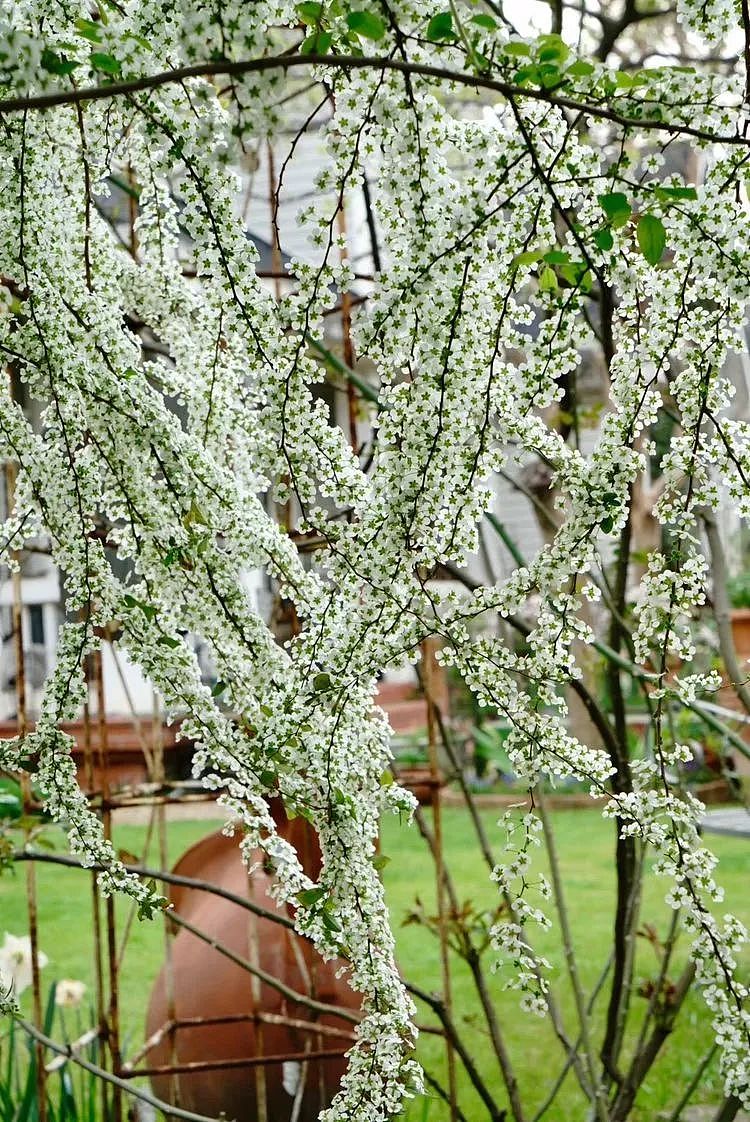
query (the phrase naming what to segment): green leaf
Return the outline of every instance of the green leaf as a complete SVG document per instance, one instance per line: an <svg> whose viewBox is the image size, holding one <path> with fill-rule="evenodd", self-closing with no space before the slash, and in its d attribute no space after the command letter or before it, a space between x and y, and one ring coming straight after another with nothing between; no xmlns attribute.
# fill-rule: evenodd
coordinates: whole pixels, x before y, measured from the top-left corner
<svg viewBox="0 0 750 1122"><path fill-rule="evenodd" d="M345 18L349 29L361 37L371 40L378 41L384 36L386 28L382 19L375 13L363 10L349 12Z"/></svg>
<svg viewBox="0 0 750 1122"><path fill-rule="evenodd" d="M614 244L614 239L609 229L603 227L594 233L593 238L595 245L601 250L606 252L612 249Z"/></svg>
<svg viewBox="0 0 750 1122"><path fill-rule="evenodd" d="M625 226L629 220L631 215L631 207L625 195L619 191L613 193L603 194L598 196L598 200L613 227L618 228Z"/></svg>
<svg viewBox="0 0 750 1122"><path fill-rule="evenodd" d="M553 269L548 264L541 272L539 276L539 290L542 292L555 292L558 287L558 282L557 277Z"/></svg>
<svg viewBox="0 0 750 1122"><path fill-rule="evenodd" d="M140 920L151 919L155 911L168 909L170 905L168 900L164 897L158 894L157 887L155 880L150 879L146 886L151 894L150 898L140 902L138 909L138 917Z"/></svg>
<svg viewBox="0 0 750 1122"><path fill-rule="evenodd" d="M121 69L121 62L109 54L94 52L90 56L90 60L91 64L95 69L111 75L116 75L120 73Z"/></svg>
<svg viewBox="0 0 750 1122"><path fill-rule="evenodd" d="M300 54L311 54L316 53L318 36L318 32L314 32L305 38L300 47Z"/></svg>
<svg viewBox="0 0 750 1122"><path fill-rule="evenodd" d="M513 76L514 84L521 85L529 81L539 82L539 67L529 65L518 68Z"/></svg>
<svg viewBox="0 0 750 1122"><path fill-rule="evenodd" d="M542 256L542 251L538 250L530 250L517 254L512 261L512 265L518 266L536 263Z"/></svg>
<svg viewBox="0 0 750 1122"><path fill-rule="evenodd" d="M555 249L544 254L543 259L547 264L562 265L571 263L570 255L566 252Z"/></svg>
<svg viewBox="0 0 750 1122"><path fill-rule="evenodd" d="M70 74L78 67L79 63L75 61L67 59L65 55L60 54L48 49L43 49L41 56L41 66L49 72L60 76L64 76Z"/></svg>
<svg viewBox="0 0 750 1122"><path fill-rule="evenodd" d="M595 66L591 63L582 59L578 59L569 66L566 71L566 75L574 77L583 76L588 76L595 72Z"/></svg>
<svg viewBox="0 0 750 1122"><path fill-rule="evenodd" d="M296 895L296 899L305 907L312 907L327 895L327 890L319 887L300 891Z"/></svg>
<svg viewBox="0 0 750 1122"><path fill-rule="evenodd" d="M571 285L577 286L583 274L586 270L583 262L568 262L558 264L558 269L559 275Z"/></svg>
<svg viewBox="0 0 750 1122"><path fill-rule="evenodd" d="M80 35L90 41L96 43L101 42L101 25L89 19L80 18L75 21L75 26Z"/></svg>
<svg viewBox="0 0 750 1122"><path fill-rule="evenodd" d="M557 86L560 82L561 72L558 66L546 63L538 68L538 81L544 88L551 89Z"/></svg>
<svg viewBox="0 0 750 1122"><path fill-rule="evenodd" d="M194 524L207 525L206 519L196 501L192 499L190 507L182 520L187 529Z"/></svg>
<svg viewBox="0 0 750 1122"><path fill-rule="evenodd" d="M378 871L382 871L390 862L390 858L383 854L376 854L371 860L373 867Z"/></svg>
<svg viewBox="0 0 750 1122"><path fill-rule="evenodd" d="M593 285L593 277L591 272L587 267L579 276L576 283L577 283L581 291L585 294L591 292Z"/></svg>
<svg viewBox="0 0 750 1122"><path fill-rule="evenodd" d="M540 62L548 62L552 61L563 62L570 56L570 49L559 35L550 35L541 36L538 41L539 50L537 56Z"/></svg>
<svg viewBox="0 0 750 1122"><path fill-rule="evenodd" d="M512 40L503 45L503 53L513 56L530 56L531 52L531 47L529 43L521 40Z"/></svg>
<svg viewBox="0 0 750 1122"><path fill-rule="evenodd" d="M307 0L297 5L295 9L302 23L309 25L316 25L322 16L323 4L314 0Z"/></svg>
<svg viewBox="0 0 750 1122"><path fill-rule="evenodd" d="M696 188L691 186L671 187L656 186L655 190L655 194L658 199L665 202L684 200L695 201L698 197Z"/></svg>
<svg viewBox="0 0 750 1122"><path fill-rule="evenodd" d="M328 673L323 672L316 675L313 679L313 689L318 692L326 690L331 687L331 679Z"/></svg>
<svg viewBox="0 0 750 1122"><path fill-rule="evenodd" d="M11 792L0 790L0 820L7 818L17 819L22 814L22 802L20 798Z"/></svg>
<svg viewBox="0 0 750 1122"><path fill-rule="evenodd" d="M428 24L426 32L426 37L431 41L437 41L455 39L455 33L453 27L453 20L451 11L443 11L432 17Z"/></svg>
<svg viewBox="0 0 750 1122"><path fill-rule="evenodd" d="M323 926L329 935L342 930L340 922L326 910L324 910L321 916L321 921Z"/></svg>
<svg viewBox="0 0 750 1122"><path fill-rule="evenodd" d="M390 770L385 770L380 777L379 783L381 787L388 787L394 784L394 776Z"/></svg>
<svg viewBox="0 0 750 1122"><path fill-rule="evenodd" d="M227 683L222 680L218 680L213 687L211 691L211 696L215 698L219 697L227 688Z"/></svg>
<svg viewBox="0 0 750 1122"><path fill-rule="evenodd" d="M494 30L498 27L497 23L492 16L484 13L480 13L471 17L470 22L486 30Z"/></svg>
<svg viewBox="0 0 750 1122"><path fill-rule="evenodd" d="M647 261L652 265L658 264L662 257L666 246L666 232L662 222L657 216L650 214L643 214L640 219L637 228L637 238L640 249Z"/></svg>
<svg viewBox="0 0 750 1122"><path fill-rule="evenodd" d="M163 635L158 640L160 644L171 649L177 648L180 644L180 639L171 636Z"/></svg>

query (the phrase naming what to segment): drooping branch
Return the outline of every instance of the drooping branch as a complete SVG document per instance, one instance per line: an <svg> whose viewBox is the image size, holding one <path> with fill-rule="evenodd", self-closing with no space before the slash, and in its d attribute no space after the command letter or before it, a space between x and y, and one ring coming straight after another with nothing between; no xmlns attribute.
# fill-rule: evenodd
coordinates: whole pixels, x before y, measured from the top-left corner
<svg viewBox="0 0 750 1122"><path fill-rule="evenodd" d="M48 109L57 106L101 101L184 82L192 78L222 76L233 77L276 70L287 71L302 67L321 66L333 69L391 71L433 79L439 83L450 83L476 90L485 90L507 97L509 101L529 99L615 124L624 129L685 137L733 147L750 147L750 138L731 133L715 133L684 123L676 124L659 119L631 117L599 104L532 87L521 87L505 81L433 65L391 57L303 54L290 54L243 60L196 63L156 74L95 86L86 86L43 94L0 99L0 116Z"/></svg>

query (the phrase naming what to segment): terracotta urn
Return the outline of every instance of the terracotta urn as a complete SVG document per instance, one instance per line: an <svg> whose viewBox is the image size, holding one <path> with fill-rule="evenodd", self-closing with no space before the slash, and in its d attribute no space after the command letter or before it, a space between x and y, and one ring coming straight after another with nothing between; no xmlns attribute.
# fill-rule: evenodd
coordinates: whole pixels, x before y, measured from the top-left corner
<svg viewBox="0 0 750 1122"><path fill-rule="evenodd" d="M736 608L731 610L731 623L734 645L738 658L742 661L750 659L750 608Z"/></svg>
<svg viewBox="0 0 750 1122"><path fill-rule="evenodd" d="M242 1122L280 1122L291 1117L313 1122L334 1097L346 1066L344 1054L352 1045L352 1022L332 1014L315 1012L257 978L191 932L178 926L169 955L154 985L149 1002L146 1027L147 1040L157 1038L138 1067L149 1071L154 1092L167 1102L210 1117L224 1116ZM170 895L175 911L207 936L293 989L318 1001L357 1010L360 999L336 973L343 964L337 960L325 964L307 941L270 919L260 918L233 902L194 888L173 887ZM267 894L271 879L261 870L249 875L240 857L238 840L216 832L198 842L183 855L173 870L180 875L206 881L275 911L275 905ZM302 819L281 827L295 845L309 875L316 876L321 862L313 830ZM173 1073L158 1070L171 1066L181 1069Z"/></svg>
<svg viewBox="0 0 750 1122"><path fill-rule="evenodd" d="M426 766L413 765L415 766L399 767L397 774L398 782L415 796L419 804L423 806L432 804L434 790L445 786L445 780L442 774L434 775L430 767Z"/></svg>

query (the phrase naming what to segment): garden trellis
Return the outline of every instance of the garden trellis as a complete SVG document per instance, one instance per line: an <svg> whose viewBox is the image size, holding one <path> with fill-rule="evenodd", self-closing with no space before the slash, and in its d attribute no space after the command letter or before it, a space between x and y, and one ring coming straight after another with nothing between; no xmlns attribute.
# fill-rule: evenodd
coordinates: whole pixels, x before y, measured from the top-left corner
<svg viewBox="0 0 750 1122"><path fill-rule="evenodd" d="M714 860L697 835L700 805L668 780L687 750L664 736L670 704L694 704L720 685L716 673L691 673L693 612L704 603L708 569L698 530L704 508L718 506L722 486L744 516L749 511L747 425L730 417L726 357L739 348L748 297L745 190L747 92L743 78L718 67L663 65L614 72L601 57L577 54L559 32L521 36L497 3L441 9L419 0L301 3L106 3L74 12L42 0L2 7L0 268L8 293L0 340L13 380L40 408L32 425L7 384L0 399L0 443L17 468L14 507L1 532L8 562L31 536L45 534L64 577L67 615L35 728L2 745L1 766L16 769L31 761L49 813L68 824L70 846L107 892L128 892L147 916L162 903L146 882L123 867L76 782L64 722L75 718L86 698L85 660L112 630L196 743L195 773L241 823L243 853L262 852L276 871L275 895L324 956L345 955L365 1008L342 1091L326 1118L384 1119L419 1089L411 1001L400 978L374 853L380 815L410 810L412 799L391 780L388 724L372 703L379 673L417 658L424 642L440 639L441 659L510 724L507 752L532 790L545 773L583 778L618 822L618 909L612 970L622 983L630 968L638 847L648 844L693 940L693 961L719 1037L727 1096L748 1102L749 1012L735 960L746 934L735 918L715 919ZM255 251L237 214L237 170L245 147L277 129L291 93L331 104L317 198L299 215L316 253L291 262L291 287L275 299L258 280ZM431 577L465 564L492 501L491 475L525 452L539 456L552 472L560 524L549 543L505 579L446 592ZM380 264L337 373L379 408L367 456L332 422L316 388L326 376L323 324L333 289L351 295L354 283L341 211L363 185ZM548 978L528 931L548 918L527 895L525 876L539 821L529 814L493 873L512 912L491 935L527 1010L549 1012ZM670 543L650 554L631 639L624 621L633 492L666 400L676 426L660 461L664 484L655 511ZM606 361L609 405L589 455L549 420L549 409L574 392L580 346L596 339ZM585 1047L574 1067L599 1119L626 1117L635 1091L618 1069L626 999L611 999L599 1070ZM613 620L606 641L613 709L610 721L583 680L575 652L595 642L587 607L602 596L599 545L607 537L620 545L614 585L603 590ZM735 31L750 55L748 5L679 3L683 33L698 51ZM299 629L282 645L243 593L242 573L260 566L292 604ZM630 758L618 669L623 660L649 694L654 758ZM271 796L315 826L325 861L313 884L268 811ZM136 185L133 246L122 247L98 206L115 176ZM533 593L538 607L522 651L471 628L478 617L516 620ZM663 170L664 155L680 140L706 153L699 183ZM564 688L581 695L601 742L584 744L567 729ZM208 644L223 688L218 694L204 683L188 635ZM308 565L288 529L321 544ZM350 369L355 356L373 364L371 384ZM183 275L179 238L189 238L191 277ZM637 6L625 3L619 31L638 21Z"/></svg>

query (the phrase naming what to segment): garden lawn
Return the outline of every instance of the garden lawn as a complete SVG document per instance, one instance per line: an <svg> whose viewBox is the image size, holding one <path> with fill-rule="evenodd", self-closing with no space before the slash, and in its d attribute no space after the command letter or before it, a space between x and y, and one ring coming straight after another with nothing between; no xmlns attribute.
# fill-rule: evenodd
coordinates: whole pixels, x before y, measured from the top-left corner
<svg viewBox="0 0 750 1122"><path fill-rule="evenodd" d="M570 922L584 988L589 995L607 961L611 945L614 881L612 870L614 828L594 810L558 811L552 815L567 896ZM403 973L426 991L440 988L439 948L436 937L419 924L402 925L420 896L428 915L435 913L434 870L417 830L390 819L383 823L381 851L392 859L383 872ZM92 911L90 879L77 871L42 865L37 867L41 948L51 961L42 974L46 984L63 977L84 980L93 992ZM519 1010L518 995L505 990L506 973L489 975L489 987L530 1118L538 1110L564 1061L564 1053L547 1023ZM711 1024L698 996L687 1001L677 1025L639 1094L635 1119L648 1122L676 1103L694 1068L712 1043ZM142 1042L144 1015L149 989L162 960L164 941L162 921L140 922L136 919L130 928L121 984L121 1011L126 1056ZM479 910L494 908L498 898L476 844L468 814L460 808L443 810L446 858L460 901L471 901ZM468 969L457 961L453 978L453 1013L472 1056L502 1106L507 1100ZM727 891L723 910L732 910L750 925L750 840L715 837L707 839L720 858L719 879ZM26 933L25 866L0 879L0 931ZM551 961L553 983L569 1037L577 1036L574 1007L555 930L532 940ZM650 875L644 894L641 920L664 936L671 914L663 902L667 884ZM172 822L168 828L169 861L173 863L183 850L214 827L211 822ZM545 1118L585 1122L586 1110L571 1075ZM419 1058L445 1083L444 1045L438 1037L421 1035ZM443 1122L449 1115L438 1099L413 1102L404 1114L408 1122ZM145 827L115 825L115 843L128 853L141 857L146 836ZM458 1063L461 1104L469 1122L479 1122L487 1116ZM659 964L652 944L640 938L635 978L640 981L656 975ZM715 1062L710 1068L695 1101L718 1101L722 1093ZM499 811L482 812L485 825L498 852L502 834L496 825ZM120 933L126 925L130 908L128 901L118 899L116 907ZM606 984L594 1011L600 1025L606 1008ZM671 976L675 977L688 949L683 938ZM639 1018L647 1002L636 994L632 999ZM419 1008L420 1022L435 1023L429 1009ZM750 964L747 956L742 964L746 975ZM149 861L156 860L152 841ZM546 867L539 850L539 869ZM62 846L58 831L50 834Z"/></svg>

